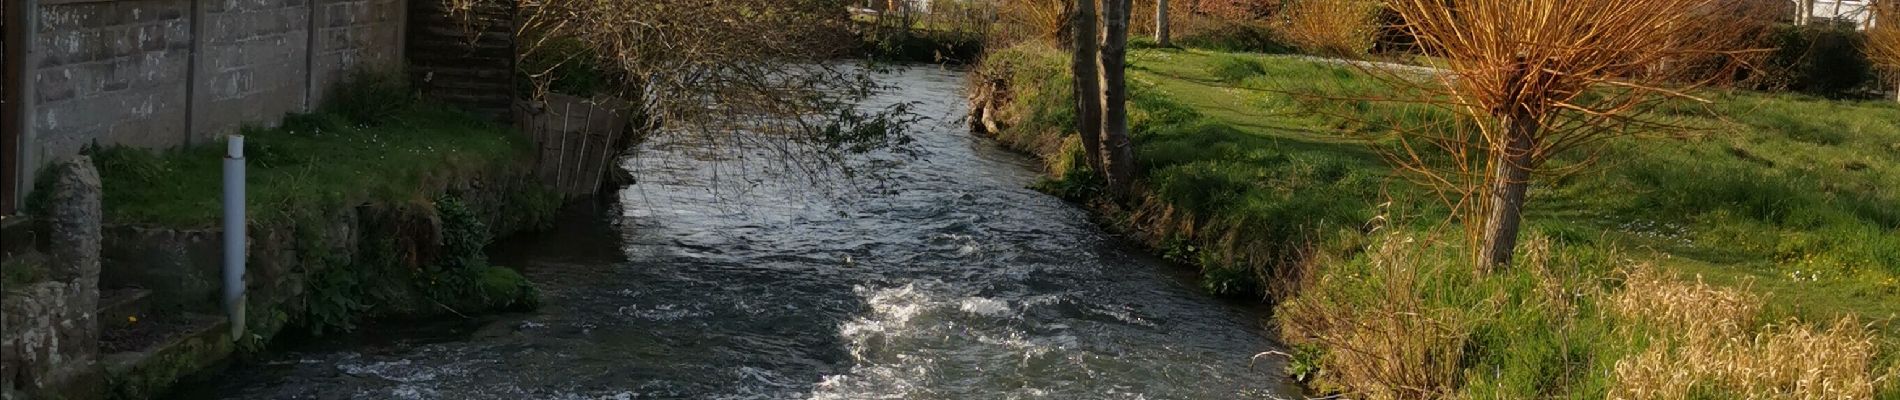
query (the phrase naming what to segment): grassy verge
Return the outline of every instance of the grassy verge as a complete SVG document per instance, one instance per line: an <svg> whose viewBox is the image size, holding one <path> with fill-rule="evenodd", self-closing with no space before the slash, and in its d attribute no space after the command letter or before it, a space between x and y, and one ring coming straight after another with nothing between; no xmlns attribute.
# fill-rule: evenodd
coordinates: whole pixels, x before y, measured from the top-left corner
<svg viewBox="0 0 1900 400"><path fill-rule="evenodd" d="M1281 300L1276 323L1297 348L1293 370L1322 388L1375 398L1686 397L1895 398L1900 342L1900 234L1900 107L1880 102L1856 103L1750 93L1713 93L1716 119L1685 107L1662 116L1698 129L1694 136L1641 138L1607 143L1601 164L1582 173L1539 182L1533 189L1522 267L1480 276L1456 261L1463 242L1433 233L1447 212L1439 200L1398 176L1382 159L1377 134L1396 126L1415 127L1451 118L1440 109L1383 100L1398 90L1350 66L1279 56L1154 48L1131 53L1131 113L1144 189L1135 205L1104 208L1119 226L1139 234L1171 258L1199 265L1209 291L1237 295L1270 295ZM998 114L1011 124L998 139L1046 158L1053 175L1046 187L1073 200L1092 201L1094 183L1071 169L1078 164L1064 55L1044 46L993 50L978 75L1003 81L1010 99Z"/></svg>
<svg viewBox="0 0 1900 400"><path fill-rule="evenodd" d="M389 111L365 118L334 111L288 116L280 128L244 128L251 217L256 225L274 225L296 220L298 213L366 203L427 203L443 185L522 162L531 145L520 135L445 106L395 101ZM94 151L104 184L104 211L107 222L182 228L210 227L219 222L222 142L162 152L120 147L105 148Z"/></svg>
<svg viewBox="0 0 1900 400"><path fill-rule="evenodd" d="M288 324L301 325L316 333L352 327L354 320L368 316L409 316L533 307L535 291L523 277L506 268L490 265L482 253L496 232L539 227L552 217L560 196L533 183L515 179L530 170L534 144L509 129L446 106L419 100L400 77L360 73L331 92L332 101L315 113L287 116L278 128L244 128L253 266L264 269L287 263L310 275L290 281L302 286L292 293L277 287L258 288L251 308L255 329L267 335ZM225 146L221 142L165 151L118 147L91 149L103 182L103 210L106 223L177 229L213 229L220 219L221 164ZM351 222L339 231L337 221Z"/></svg>

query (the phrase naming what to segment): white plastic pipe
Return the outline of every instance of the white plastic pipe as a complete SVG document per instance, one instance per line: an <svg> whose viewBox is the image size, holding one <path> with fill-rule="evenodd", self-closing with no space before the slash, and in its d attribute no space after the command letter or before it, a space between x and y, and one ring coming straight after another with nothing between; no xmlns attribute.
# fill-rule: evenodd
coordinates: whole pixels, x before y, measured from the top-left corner
<svg viewBox="0 0 1900 400"><path fill-rule="evenodd" d="M245 275L247 251L246 182L245 160L243 155L244 137L240 135L230 135L227 144L227 153L223 161L223 190L224 222L223 239L224 243L223 264L223 301L231 329L232 341L238 341L245 329Z"/></svg>

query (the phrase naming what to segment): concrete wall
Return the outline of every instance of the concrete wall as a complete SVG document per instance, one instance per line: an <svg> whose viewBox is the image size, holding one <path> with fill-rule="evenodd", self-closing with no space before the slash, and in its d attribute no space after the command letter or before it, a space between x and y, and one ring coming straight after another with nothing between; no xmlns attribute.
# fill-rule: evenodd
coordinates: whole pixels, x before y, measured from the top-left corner
<svg viewBox="0 0 1900 400"><path fill-rule="evenodd" d="M325 91L354 68L394 68L402 59L405 14L402 0L39 0L31 16L37 18L36 36L22 84L30 84L29 125L19 155L27 173L20 185L31 185L39 169L49 161L72 155L91 143L161 148L211 142L246 125L273 126L285 113L310 111L320 104Z"/></svg>

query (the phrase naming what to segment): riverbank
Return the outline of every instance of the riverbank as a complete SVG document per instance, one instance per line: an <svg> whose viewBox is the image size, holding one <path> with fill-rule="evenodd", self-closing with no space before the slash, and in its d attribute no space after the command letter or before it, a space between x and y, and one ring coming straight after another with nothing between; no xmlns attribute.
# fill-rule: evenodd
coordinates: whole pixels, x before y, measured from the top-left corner
<svg viewBox="0 0 1900 400"><path fill-rule="evenodd" d="M1462 240L1432 233L1446 213L1442 203L1394 173L1381 157L1378 133L1437 120L1444 111L1376 99L1393 97L1393 88L1353 67L1284 56L1150 48L1131 52L1131 115L1142 179L1136 202L1123 206L1098 200L1087 174L1078 173L1079 142L1067 131L1073 119L1066 54L1032 44L990 53L973 80L980 124L1007 145L1043 157L1052 177L1042 187L1067 199L1096 204L1110 224L1140 238L1166 257L1200 266L1205 291L1278 300L1274 324L1295 347L1289 372L1324 390L1376 397L1455 395L1501 398L1564 396L1666 396L1690 393L1825 398L1895 396L1900 308L1900 193L1900 108L1881 102L1855 103L1750 93L1714 93L1713 119L1684 108L1665 115L1696 130L1692 137L1644 138L1608 143L1599 167L1533 187L1523 267L1478 277L1455 262ZM1703 312L1720 299L1724 313Z"/></svg>
<svg viewBox="0 0 1900 400"><path fill-rule="evenodd" d="M523 135L458 110L419 100L399 78L360 75L333 92L331 101L314 114L288 115L278 128L245 128L248 173L249 237L243 336L231 338L220 300L220 203L222 142L164 151L116 147L90 149L91 165L97 166L102 216L97 289L102 295L97 331L99 386L63 393L75 397L146 398L162 393L176 381L255 354L280 337L322 335L351 329L362 319L456 316L535 307L537 297L533 285L509 268L489 264L482 251L495 237L545 227L560 204L560 196L532 179L535 146ZM42 210L59 206L50 199L31 199L28 207Z"/></svg>
<svg viewBox="0 0 1900 400"><path fill-rule="evenodd" d="M961 65L971 64L983 53L985 33L993 21L978 16L950 21L931 19L904 13L892 13L888 15L872 14L855 14L852 19L852 29L861 43L860 52L865 58L879 62L903 64L907 63Z"/></svg>

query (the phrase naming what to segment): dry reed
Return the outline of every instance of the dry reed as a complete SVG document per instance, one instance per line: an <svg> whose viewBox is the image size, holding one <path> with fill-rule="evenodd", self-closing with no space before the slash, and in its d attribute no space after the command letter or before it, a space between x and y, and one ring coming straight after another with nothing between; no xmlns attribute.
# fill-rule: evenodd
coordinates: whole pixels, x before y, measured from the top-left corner
<svg viewBox="0 0 1900 400"><path fill-rule="evenodd" d="M1301 296L1287 301L1279 311L1286 336L1298 343L1316 345L1326 349L1321 361L1324 366L1323 381L1358 398L1375 399L1436 399L1453 395L1461 379L1460 360L1471 332L1469 315L1489 314L1485 310L1461 310L1432 306L1424 301L1426 288L1421 281L1424 277L1441 273L1424 252L1429 246L1410 237L1388 237L1366 255L1372 266L1364 276L1326 271L1307 277L1309 289L1330 287L1331 280L1354 279L1376 280L1374 298L1364 302L1346 305L1330 302L1323 296Z"/></svg>

